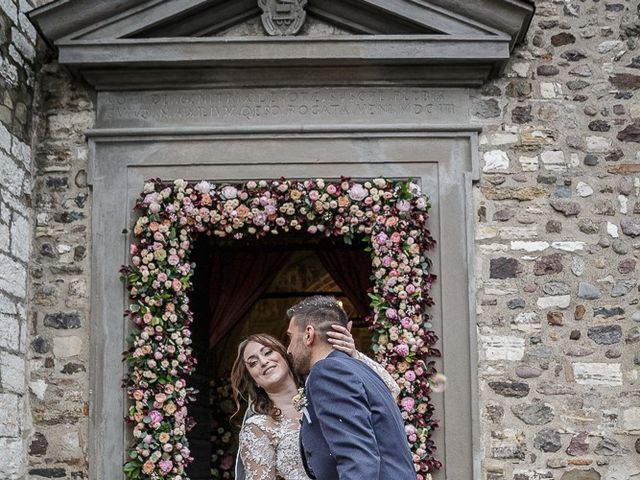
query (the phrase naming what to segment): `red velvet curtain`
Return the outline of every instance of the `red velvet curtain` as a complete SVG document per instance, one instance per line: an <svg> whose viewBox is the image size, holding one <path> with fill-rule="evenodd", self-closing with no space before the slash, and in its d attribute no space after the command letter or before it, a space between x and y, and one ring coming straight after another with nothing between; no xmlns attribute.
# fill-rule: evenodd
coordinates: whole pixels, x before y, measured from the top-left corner
<svg viewBox="0 0 640 480"><path fill-rule="evenodd" d="M323 265L356 309L361 318L365 318L371 314L370 299L367 294L372 288L371 276L372 272L371 255L363 250L351 249L336 247L329 247L325 249L319 249L317 253Z"/></svg>
<svg viewBox="0 0 640 480"><path fill-rule="evenodd" d="M249 249L245 251L235 250L231 252L220 248L212 253L212 267L210 279L209 298L210 323L209 348L213 349L248 312L269 286L291 255L291 251L277 251Z"/></svg>

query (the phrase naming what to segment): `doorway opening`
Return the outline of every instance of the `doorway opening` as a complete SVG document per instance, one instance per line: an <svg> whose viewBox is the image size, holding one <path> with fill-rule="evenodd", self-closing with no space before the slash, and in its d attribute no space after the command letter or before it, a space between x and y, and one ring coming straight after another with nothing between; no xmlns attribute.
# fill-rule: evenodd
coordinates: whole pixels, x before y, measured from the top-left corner
<svg viewBox="0 0 640 480"><path fill-rule="evenodd" d="M371 335L365 319L370 314L368 292L371 288L371 258L362 241L347 245L339 239L309 240L309 236L302 237L291 234L276 238L231 243L204 237L196 242L193 258L197 266L190 298L195 320L192 327L194 353L199 363L190 383L199 391L196 402L190 405L190 412L196 423L188 437L194 462L187 468L191 480L232 479L237 449L240 413L233 422L230 418L236 410L231 394L229 378L238 344L251 333L268 333L286 344L286 310L306 297L317 295L331 295L340 300L353 324L352 332L358 350L371 356Z"/></svg>

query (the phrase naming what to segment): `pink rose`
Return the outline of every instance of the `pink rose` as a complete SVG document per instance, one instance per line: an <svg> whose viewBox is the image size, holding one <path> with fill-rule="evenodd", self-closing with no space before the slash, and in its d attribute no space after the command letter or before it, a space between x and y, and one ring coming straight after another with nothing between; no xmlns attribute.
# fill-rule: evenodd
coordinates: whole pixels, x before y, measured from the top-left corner
<svg viewBox="0 0 640 480"><path fill-rule="evenodd" d="M161 460L158 464L159 467L161 471L164 475L166 475L171 472L173 468L173 464L171 460Z"/></svg>
<svg viewBox="0 0 640 480"><path fill-rule="evenodd" d="M351 199L355 201L361 201L368 195L368 191L364 188L362 184L356 183L348 190L348 194Z"/></svg>
<svg viewBox="0 0 640 480"><path fill-rule="evenodd" d="M413 322L410 317L405 317L401 320L401 324L403 328L408 329L412 327L413 326Z"/></svg>
<svg viewBox="0 0 640 480"><path fill-rule="evenodd" d="M410 370L408 370L405 374L404 376L407 381L412 382L416 380L416 376L414 371Z"/></svg>
<svg viewBox="0 0 640 480"><path fill-rule="evenodd" d="M402 357L406 357L409 353L409 348L406 344L402 343L402 344L397 345L394 350L398 355Z"/></svg>
<svg viewBox="0 0 640 480"><path fill-rule="evenodd" d="M174 254L173 254L168 257L168 263L173 266L177 265L178 264L180 260L178 256Z"/></svg>
<svg viewBox="0 0 640 480"><path fill-rule="evenodd" d="M392 320L397 318L397 312L396 310L392 308L388 308L385 312L386 317Z"/></svg>
<svg viewBox="0 0 640 480"><path fill-rule="evenodd" d="M409 397L404 397L401 401L401 405L404 410L408 412L410 412L413 408L415 404L415 400L413 398Z"/></svg>
<svg viewBox="0 0 640 480"><path fill-rule="evenodd" d="M376 236L376 240L379 245L383 245L387 242L388 238L388 237L385 232L381 232Z"/></svg>
<svg viewBox="0 0 640 480"><path fill-rule="evenodd" d="M152 424L158 424L162 421L163 417L162 413L156 410L151 410L148 415L150 419Z"/></svg>
<svg viewBox="0 0 640 480"><path fill-rule="evenodd" d="M238 191L235 187L231 186L224 186L221 192L222 196L225 200L229 200L234 199L237 197Z"/></svg>
<svg viewBox="0 0 640 480"><path fill-rule="evenodd" d="M411 206L409 201L405 200L399 200L396 204L396 208L401 212L406 212L410 210Z"/></svg>

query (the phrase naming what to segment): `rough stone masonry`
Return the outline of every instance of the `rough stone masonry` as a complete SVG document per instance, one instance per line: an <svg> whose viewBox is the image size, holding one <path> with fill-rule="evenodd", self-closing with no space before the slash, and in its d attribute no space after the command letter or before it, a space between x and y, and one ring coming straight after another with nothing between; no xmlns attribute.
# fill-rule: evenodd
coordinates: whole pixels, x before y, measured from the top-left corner
<svg viewBox="0 0 640 480"><path fill-rule="evenodd" d="M11 0L1 0L0 5L0 479L24 478L27 466L25 451L31 432L28 392L26 383L28 354L28 267L30 260L32 236L32 158L31 145L33 129L30 111L33 103L35 80L34 71L36 32L23 13L32 7L25 2L15 3Z"/></svg>
<svg viewBox="0 0 640 480"><path fill-rule="evenodd" d="M640 64L638 0L545 0L539 1L529 34L500 78L473 93L473 119L485 126L481 140L482 175L474 190L477 311L480 363L478 375L481 419L480 435L482 480L639 480L640 476L640 320L638 273L640 254ZM42 48L36 58L35 34L23 15L31 7L26 1L0 0L0 419L0 479L88 478L88 374L91 193L86 183L87 146L82 133L91 126L95 115L90 92L47 57Z"/></svg>
<svg viewBox="0 0 640 480"><path fill-rule="evenodd" d="M527 480L550 479L575 480L640 479L640 318L637 262L640 257L640 66L638 1L536 1L537 10L525 45L517 50L501 79L484 86L474 99L474 116L485 126L481 140L483 174L475 190L476 222L477 314L481 362L479 371L483 478Z"/></svg>

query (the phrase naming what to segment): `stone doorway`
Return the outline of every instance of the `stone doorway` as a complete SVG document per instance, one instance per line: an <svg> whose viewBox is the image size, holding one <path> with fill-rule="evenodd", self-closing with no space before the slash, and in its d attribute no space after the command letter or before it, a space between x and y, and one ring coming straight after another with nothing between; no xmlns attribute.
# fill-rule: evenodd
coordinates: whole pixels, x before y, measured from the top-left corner
<svg viewBox="0 0 640 480"><path fill-rule="evenodd" d="M90 479L111 479L123 464L126 433L121 419L126 405L119 385L125 369L117 362L127 337L116 305L125 308L124 291L115 273L126 261L131 208L145 180L154 176L168 182L178 178L226 180L352 176L420 179L433 204L432 233L441 246L433 264L439 279L433 291L435 300L434 327L440 337L443 356L439 369L448 375L449 387L436 406L443 426L436 439L444 469L437 478L479 478L481 453L478 433L476 328L471 316L475 312L472 181L478 178L478 125L471 124L469 88L477 88L502 70L516 44L524 37L533 13L532 2L519 0L432 0L423 3L410 0L309 0L307 10L312 23L297 36L272 39L253 27L260 12L254 0L221 1L207 0L126 0L96 4L90 0L58 0L33 12L31 19L58 53L59 63L71 69L96 89L96 127L88 132L92 213L91 312L92 320L90 362L91 418L89 435Z"/></svg>
<svg viewBox="0 0 640 480"><path fill-rule="evenodd" d="M364 246L358 243L349 247L339 241L314 243L290 235L279 238L276 243L271 239L254 240L239 246L226 246L206 238L199 240L195 249L193 259L197 266L194 278L194 288L190 296L195 316L193 327L195 352L198 359L198 366L191 380L192 385L199 391L196 402L189 406L190 412L197 424L188 436L194 461L187 470L192 480L207 480L211 478L224 478L232 472L236 453L239 427L243 411L231 421L236 406L231 398L229 378L238 343L252 333L267 333L277 338L286 346L286 309L306 297L317 294L334 296L343 302L344 307L353 323L352 333L359 351L372 357L370 333L365 321L324 266L317 252L317 248L328 249L334 248L363 250ZM251 308L223 339L211 349L208 344L211 318L208 306L208 286L216 280L211 271L211 252L216 248L223 249L230 255L242 250L268 248L278 248L291 253L269 286Z"/></svg>

